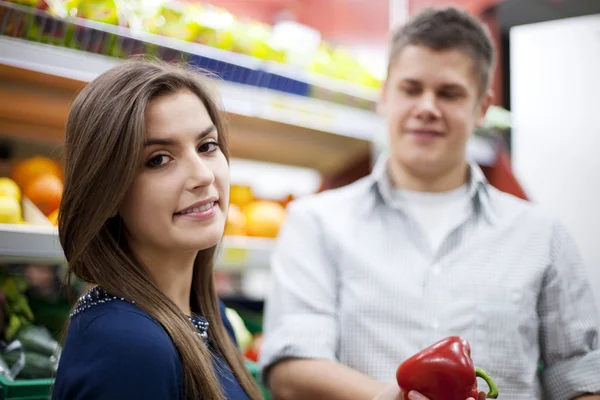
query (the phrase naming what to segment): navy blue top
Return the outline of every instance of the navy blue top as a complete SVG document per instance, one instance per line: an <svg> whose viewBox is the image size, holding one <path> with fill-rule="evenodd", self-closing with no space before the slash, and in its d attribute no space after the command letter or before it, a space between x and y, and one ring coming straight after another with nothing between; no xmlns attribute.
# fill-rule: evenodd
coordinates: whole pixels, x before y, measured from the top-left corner
<svg viewBox="0 0 600 400"><path fill-rule="evenodd" d="M162 326L137 306L126 301L119 300L98 304L74 316L71 321L58 369L52 396L52 400L125 400L146 399L183 400L183 382L181 360L174 344ZM227 398L233 400L248 400L247 395L223 358L213 351L215 370ZM232 339L237 344L232 327L226 316L224 304L220 303L220 310L223 322Z"/></svg>

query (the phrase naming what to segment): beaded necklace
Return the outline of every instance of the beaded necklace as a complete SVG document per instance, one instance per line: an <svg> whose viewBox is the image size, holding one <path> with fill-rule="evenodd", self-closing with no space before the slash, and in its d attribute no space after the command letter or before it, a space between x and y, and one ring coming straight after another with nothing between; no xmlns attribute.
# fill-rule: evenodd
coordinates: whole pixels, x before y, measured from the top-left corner
<svg viewBox="0 0 600 400"><path fill-rule="evenodd" d="M130 301L124 298L111 295L104 289L98 286L97 286L90 289L83 295L79 298L73 311L68 317L71 319L78 315L95 306L113 301L124 301L135 305L135 301ZM209 322L203 317L194 315L187 317L207 347L208 345L208 332Z"/></svg>

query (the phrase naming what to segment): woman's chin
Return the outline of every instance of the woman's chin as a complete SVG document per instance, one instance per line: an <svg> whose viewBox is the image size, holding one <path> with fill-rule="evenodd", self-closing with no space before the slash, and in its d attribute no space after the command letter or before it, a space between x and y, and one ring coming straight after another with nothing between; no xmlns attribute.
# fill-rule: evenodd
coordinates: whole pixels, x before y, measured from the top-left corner
<svg viewBox="0 0 600 400"><path fill-rule="evenodd" d="M185 238L181 245L182 250L186 249L198 251L205 250L218 245L221 241L223 232L205 232L195 237L189 237Z"/></svg>

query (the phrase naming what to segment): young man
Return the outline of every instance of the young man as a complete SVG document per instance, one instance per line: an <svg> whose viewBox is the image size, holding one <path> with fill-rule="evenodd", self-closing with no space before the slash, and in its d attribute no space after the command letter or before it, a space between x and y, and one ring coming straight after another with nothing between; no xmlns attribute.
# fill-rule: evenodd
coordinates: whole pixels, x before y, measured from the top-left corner
<svg viewBox="0 0 600 400"><path fill-rule="evenodd" d="M564 227L529 203L494 189L487 183L480 169L466 160L466 145L476 126L481 124L490 101L489 86L494 57L488 33L475 19L456 9L426 10L403 26L393 37L387 82L382 91L380 108L387 121L390 150L368 177L350 185L291 203L288 220L281 233L272 263L273 287L266 304L264 345L261 358L265 379L277 399L372 399L387 385L394 385L397 365L416 352L445 337L458 334L470 342L475 365L487 371L496 380L502 398L513 400L540 399L543 390L544 400L600 399L600 362L597 315L593 295L576 247ZM540 359L546 366L539 372Z"/></svg>

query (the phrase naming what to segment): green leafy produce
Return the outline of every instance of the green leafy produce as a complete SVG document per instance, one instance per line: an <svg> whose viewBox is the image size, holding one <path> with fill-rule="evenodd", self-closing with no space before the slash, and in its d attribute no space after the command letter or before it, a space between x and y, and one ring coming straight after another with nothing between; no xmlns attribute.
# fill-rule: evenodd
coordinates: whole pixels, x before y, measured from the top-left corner
<svg viewBox="0 0 600 400"><path fill-rule="evenodd" d="M0 276L0 291L4 294L5 300L2 306L5 326L4 335L7 341L12 341L17 332L24 326L31 324L34 320L34 316L29 306L27 298L24 293L27 288L27 283L24 278L20 277L4 274Z"/></svg>

